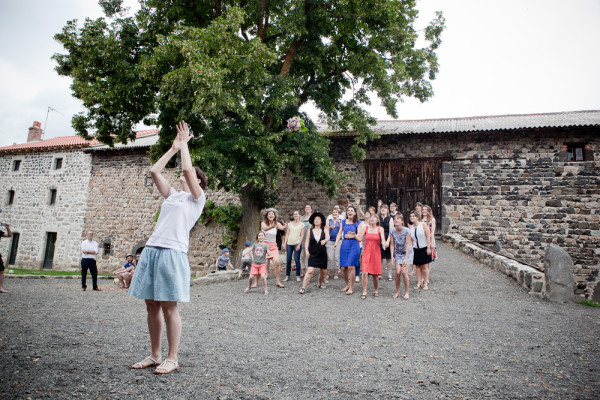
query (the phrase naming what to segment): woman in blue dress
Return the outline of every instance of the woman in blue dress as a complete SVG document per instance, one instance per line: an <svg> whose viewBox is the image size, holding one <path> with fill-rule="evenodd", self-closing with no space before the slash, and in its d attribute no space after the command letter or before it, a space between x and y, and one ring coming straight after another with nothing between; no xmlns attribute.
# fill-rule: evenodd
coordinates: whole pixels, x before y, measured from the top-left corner
<svg viewBox="0 0 600 400"><path fill-rule="evenodd" d="M142 253L128 292L131 296L145 300L147 313L147 322L151 345L151 355L133 365L134 370L157 366L154 372L158 374L167 374L179 368L177 355L182 329L181 319L177 306L178 301L189 302L190 294L190 269L187 253L189 246L189 233L202 213L206 200L204 190L207 184L206 176L201 169L192 165L188 147L190 133L188 125L183 121L177 125L177 135L171 147L152 167L150 171L158 191L165 199L161 207L161 212L153 232ZM171 158L179 152L181 153L182 174L179 180L182 188L181 192L175 190L161 173ZM164 317L169 348L167 357L161 364L161 339Z"/></svg>
<svg viewBox="0 0 600 400"><path fill-rule="evenodd" d="M357 211L354 206L351 205L347 207L346 214L347 214L346 219L342 221L342 228L340 231L339 235L341 235L342 243L340 250L340 265L346 286L341 291L346 293L348 295L352 295L354 290L355 274L355 269L359 262L360 250L360 243L356 238L358 231L358 227L361 223L358 219Z"/></svg>

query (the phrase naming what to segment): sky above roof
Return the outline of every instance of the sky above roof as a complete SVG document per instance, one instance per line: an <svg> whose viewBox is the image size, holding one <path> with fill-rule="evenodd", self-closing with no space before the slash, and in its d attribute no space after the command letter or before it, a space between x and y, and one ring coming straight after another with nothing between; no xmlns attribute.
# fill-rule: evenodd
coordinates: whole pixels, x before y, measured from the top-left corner
<svg viewBox="0 0 600 400"><path fill-rule="evenodd" d="M399 119L429 119L491 115L540 113L600 109L600 96L596 95L600 87L600 55L595 49L600 48L600 0L504 0L500 1L454 0L421 0L416 2L421 14L415 29L423 29L439 9L444 13L447 27L442 36L443 41L438 51L440 71L433 84L435 96L424 104L410 98L398 106ZM70 79L56 74L51 56L64 50L53 38L70 19L78 19L81 24L86 17L96 18L102 15L96 0L21 0L17 1L0 1L0 31L4 40L0 41L0 146L26 142L28 129L36 119L45 128L45 138L74 135L70 118L83 109L81 103L71 96ZM379 105L378 99L373 99L373 106L368 109L378 119L391 119ZM316 121L318 111L309 105L306 109ZM135 6L135 0L127 0L126 4Z"/></svg>

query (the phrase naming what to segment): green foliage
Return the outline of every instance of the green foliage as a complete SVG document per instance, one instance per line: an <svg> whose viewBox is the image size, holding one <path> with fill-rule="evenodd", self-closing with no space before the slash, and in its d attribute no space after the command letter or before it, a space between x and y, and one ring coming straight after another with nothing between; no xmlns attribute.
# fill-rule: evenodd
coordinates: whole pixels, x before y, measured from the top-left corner
<svg viewBox="0 0 600 400"><path fill-rule="evenodd" d="M153 216L153 219L155 223L157 222L160 215L161 209L160 205L157 210Z"/></svg>
<svg viewBox="0 0 600 400"><path fill-rule="evenodd" d="M578 304L589 307L600 307L600 304L590 300L585 299L587 300L582 300L577 302Z"/></svg>
<svg viewBox="0 0 600 400"><path fill-rule="evenodd" d="M227 204L216 206L213 201L207 200L202 214L198 220L204 224L207 224L213 222L221 224L224 224L227 230L223 237L223 247L230 247L235 236L239 230L242 214L242 207L239 205Z"/></svg>
<svg viewBox="0 0 600 400"><path fill-rule="evenodd" d="M329 196L334 196L343 177L335 171L329 152L329 141L320 135L308 116L299 114L299 108L310 101L314 102L332 128L356 132L355 143L349 151L359 161L365 157L364 144L377 137L371 128L375 122L364 107L371 104L369 93L375 92L391 117L397 117L397 105L404 97L415 97L424 102L433 94L430 82L439 70L436 53L445 21L440 13L423 34L430 45L416 49L417 31L412 27L417 15L414 0L343 1L291 0L246 2L203 0L140 0L141 8L134 17L128 16L120 0L100 0L107 17L94 20L86 19L81 29L71 20L56 37L67 53L54 55L58 74L73 78L73 95L83 101L86 111L73 117L73 126L80 135L88 138L93 130L98 140L109 144L134 140L133 126L141 121L160 126L159 142L151 149L151 158L156 159L170 146L175 134L175 122L184 118L196 132L190 143L194 160L209 176L212 187L250 196L259 207L277 202L276 187L281 174L287 169L306 180L316 182L326 187ZM305 121L306 131L291 132L286 129L286 120L297 115Z"/></svg>

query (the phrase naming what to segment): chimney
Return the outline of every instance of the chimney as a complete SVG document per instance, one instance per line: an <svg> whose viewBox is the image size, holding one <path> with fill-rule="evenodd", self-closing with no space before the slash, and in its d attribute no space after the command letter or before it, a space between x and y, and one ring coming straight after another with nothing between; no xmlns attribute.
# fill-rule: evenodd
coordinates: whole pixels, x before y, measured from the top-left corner
<svg viewBox="0 0 600 400"><path fill-rule="evenodd" d="M41 128L41 122L35 121L34 120L33 125L33 126L29 128L27 143L34 142L38 142L42 140L42 135L43 131Z"/></svg>

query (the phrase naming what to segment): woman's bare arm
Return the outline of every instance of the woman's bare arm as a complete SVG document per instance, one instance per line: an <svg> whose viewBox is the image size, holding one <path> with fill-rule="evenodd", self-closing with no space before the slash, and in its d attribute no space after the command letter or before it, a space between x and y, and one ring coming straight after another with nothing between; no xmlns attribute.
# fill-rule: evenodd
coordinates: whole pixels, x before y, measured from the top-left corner
<svg viewBox="0 0 600 400"><path fill-rule="evenodd" d="M180 121L177 126L178 137L180 138L182 173L193 197L196 199L200 198L203 193L203 191L199 184L197 176L192 164L188 146L188 142L190 138L189 126L184 121Z"/></svg>

